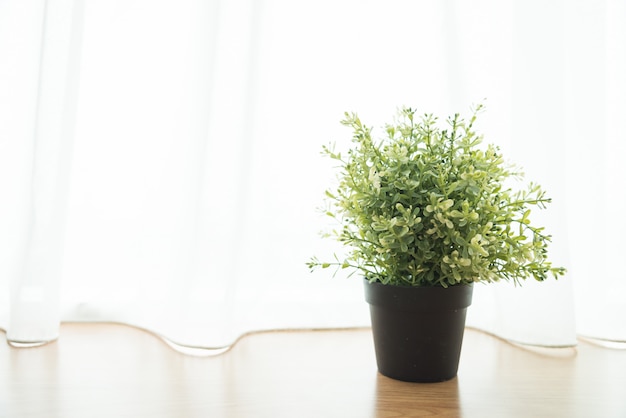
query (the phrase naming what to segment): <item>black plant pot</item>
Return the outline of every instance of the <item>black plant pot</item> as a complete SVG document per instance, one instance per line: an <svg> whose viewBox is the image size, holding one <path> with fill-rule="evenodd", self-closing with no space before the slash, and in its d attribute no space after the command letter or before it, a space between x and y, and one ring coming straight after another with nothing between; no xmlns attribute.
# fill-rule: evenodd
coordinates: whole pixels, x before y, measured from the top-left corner
<svg viewBox="0 0 626 418"><path fill-rule="evenodd" d="M370 306L371 321L378 369L381 374L397 380L416 382L440 382L454 378L457 373L465 325L466 311L471 302L473 289L473 285L457 285L446 288L440 287L411 287L384 285L365 280L365 297Z"/></svg>

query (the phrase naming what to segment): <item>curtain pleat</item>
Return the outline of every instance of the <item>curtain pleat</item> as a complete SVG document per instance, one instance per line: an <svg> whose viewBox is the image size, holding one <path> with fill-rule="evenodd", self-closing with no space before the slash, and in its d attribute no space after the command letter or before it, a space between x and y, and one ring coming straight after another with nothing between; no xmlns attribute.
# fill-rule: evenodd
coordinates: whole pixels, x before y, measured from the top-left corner
<svg viewBox="0 0 626 418"><path fill-rule="evenodd" d="M13 272L10 282L10 321L7 328L7 339L15 343L34 344L55 339L58 333L60 317L59 310L59 291L62 271L63 245L76 108L78 67L81 49L80 44L82 21L81 1L49 0L31 5L27 10L27 21L34 32L28 45L29 62L17 62L30 65L26 70L31 86L15 93L29 95L32 105L27 109L26 126L17 126L8 140L23 141L21 150L31 155L24 159L24 172L19 167L17 172L23 174L21 185L23 189L20 194L22 211L15 220L17 224L23 225L23 237L14 243L19 249L15 254Z"/></svg>

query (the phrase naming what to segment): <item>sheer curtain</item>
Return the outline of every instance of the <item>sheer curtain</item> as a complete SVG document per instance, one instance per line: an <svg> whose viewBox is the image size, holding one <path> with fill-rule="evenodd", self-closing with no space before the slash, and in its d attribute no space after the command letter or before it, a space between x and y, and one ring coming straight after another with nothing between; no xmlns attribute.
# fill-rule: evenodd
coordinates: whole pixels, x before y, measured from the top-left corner
<svg viewBox="0 0 626 418"><path fill-rule="evenodd" d="M379 126L402 104L438 114L463 113L483 98L488 108L479 121L479 129L527 172L527 178L542 183L555 201L548 210L534 215L553 234L552 259L570 270L565 278L544 283L527 282L521 289L506 283L477 287L467 323L517 342L554 346L575 345L577 334L599 339L626 341L626 323L622 296L626 290L624 273L614 266L625 246L618 238L626 231L618 213L625 202L623 157L625 133L621 119L626 112L626 32L621 23L626 15L625 0L559 2L346 0L295 2L282 0L88 1L80 0L0 1L0 56L5 65L0 66L0 188L1 198L0 325L13 343L40 343L57 338L60 321L115 321L148 329L179 345L220 349L247 331L278 328L316 328L362 326L370 323L359 279L309 273L304 265L311 255L325 256L340 248L319 236L325 221L318 211L325 188L333 181L332 166L318 154L323 143L348 143L350 134L338 124L344 111L357 111L368 125Z"/></svg>

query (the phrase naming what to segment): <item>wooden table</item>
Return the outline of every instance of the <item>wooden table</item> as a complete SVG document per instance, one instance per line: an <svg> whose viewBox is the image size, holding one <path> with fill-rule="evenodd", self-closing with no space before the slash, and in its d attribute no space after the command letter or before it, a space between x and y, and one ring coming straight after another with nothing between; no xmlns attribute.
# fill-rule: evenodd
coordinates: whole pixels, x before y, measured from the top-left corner
<svg viewBox="0 0 626 418"><path fill-rule="evenodd" d="M626 351L599 347L582 341L576 349L530 349L516 346L472 329L466 331L459 375L451 381L434 384L418 384L395 381L379 375L376 369L370 330L304 331L256 333L243 338L228 352L214 357L193 357L176 352L154 335L127 326L111 324L63 324L59 341L41 347L16 349L0 343L0 417L14 418L163 417L399 417L408 416L489 417L585 417L626 417Z"/></svg>

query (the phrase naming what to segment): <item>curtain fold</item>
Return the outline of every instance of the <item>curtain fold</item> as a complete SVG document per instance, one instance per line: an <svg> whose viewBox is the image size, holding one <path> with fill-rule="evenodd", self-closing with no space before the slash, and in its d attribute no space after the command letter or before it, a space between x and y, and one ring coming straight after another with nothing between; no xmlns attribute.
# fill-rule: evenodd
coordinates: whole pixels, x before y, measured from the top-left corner
<svg viewBox="0 0 626 418"><path fill-rule="evenodd" d="M609 0L598 3L587 1L566 6L565 15L570 42L566 45L565 110L568 117L564 128L567 146L563 156L563 164L568 169L567 194L568 210L566 215L570 223L575 226L570 235L573 242L570 247L571 271L576 288L577 326L579 334L600 339L626 341L626 317L623 296L626 290L626 274L617 267L623 255L625 244L621 238L626 232L626 225L618 220L626 201L626 190L622 184L626 176L626 168L622 161L626 151L626 132L623 121L626 110L626 83L622 74L626 67L626 31L622 23L626 15L626 2L622 0Z"/></svg>
<svg viewBox="0 0 626 418"><path fill-rule="evenodd" d="M401 104L446 116L485 100L487 111L479 118L478 129L526 171L527 179L543 184L554 201L548 210L532 214L553 236L552 259L570 270L564 278L546 283L477 285L467 324L520 343L553 346L575 345L577 333L599 339L626 340L626 322L621 297L626 290L624 274L614 267L624 248L620 208L624 206L624 129L621 119L626 112L626 34L621 23L626 15L626 0L531 2L483 0L473 2L324 0L312 3L275 0L94 1L52 0L28 3L0 2L0 58L14 65L0 67L0 188L1 196L0 326L8 330L8 340L30 344L56 339L60 321L110 321L130 324L155 332L176 345L211 348L225 347L247 330L367 326L369 322L360 279L326 271L310 275L304 263L313 255L326 256L342 249L317 234L328 226L319 211L325 190L334 180L332 166L319 155L322 145L334 142L343 148L350 136L339 123L344 111L356 111L367 124L379 128Z"/></svg>
<svg viewBox="0 0 626 418"><path fill-rule="evenodd" d="M68 189L71 161L77 89L77 71L80 58L80 34L82 22L81 1L50 0L32 4L24 10L28 27L34 30L34 36L29 36L28 53L29 62L16 62L31 68L23 68L28 75L28 83L35 86L15 91L16 95L31 95L24 126L16 126L9 141L24 141L15 147L31 156L24 158L25 170L20 167L15 171L23 175L20 194L22 211L15 220L22 228L23 237L15 242L20 249L14 253L14 274L10 284L10 321L7 328L7 340L23 344L35 344L55 339L58 333L60 319L59 308L59 293Z"/></svg>

